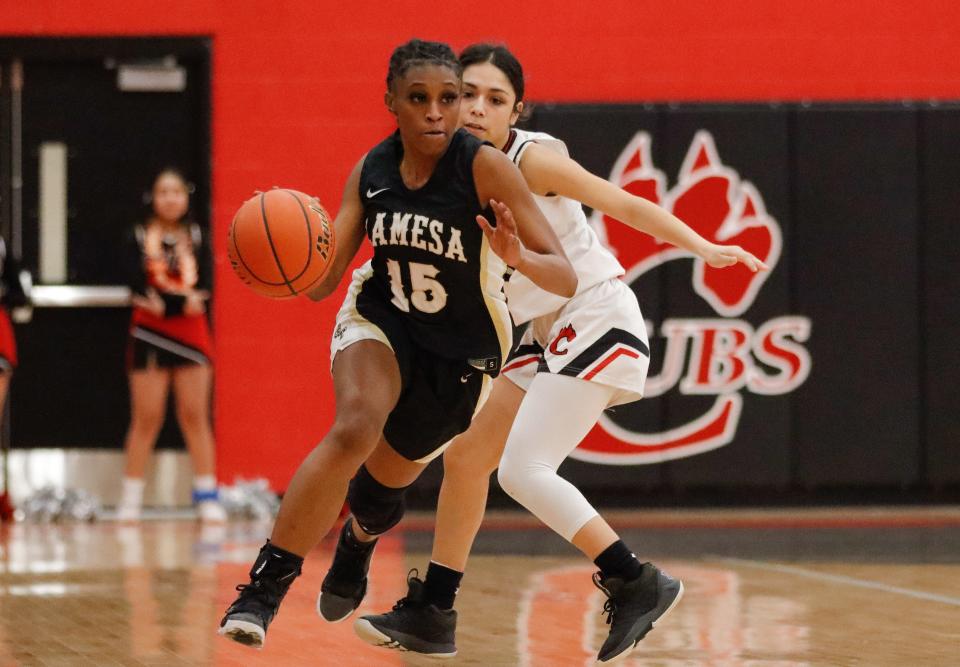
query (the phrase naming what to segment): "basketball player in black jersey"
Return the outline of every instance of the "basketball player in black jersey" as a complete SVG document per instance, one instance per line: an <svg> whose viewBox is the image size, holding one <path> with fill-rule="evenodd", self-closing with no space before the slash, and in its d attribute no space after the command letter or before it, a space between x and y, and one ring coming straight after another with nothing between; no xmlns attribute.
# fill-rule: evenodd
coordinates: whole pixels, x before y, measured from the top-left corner
<svg viewBox="0 0 960 667"><path fill-rule="evenodd" d="M545 290L570 297L576 292L577 278L556 237L534 201L517 167L502 153L458 128L461 66L446 44L413 40L395 49L388 68L386 104L397 120L398 131L370 151L351 171L335 223L337 251L327 278L309 296L317 300L332 294L365 235L373 247L373 259L355 272L351 287L337 318L331 353L337 412L332 429L301 464L287 489L272 534L250 570L250 583L238 586L239 594L221 622L220 633L243 644L262 648L266 630L309 550L331 529L346 496L353 516L343 526L333 563L323 583L319 611L329 621L343 620L353 612L365 594L367 569L377 536L397 524L404 512L404 491L455 435L466 429L492 376L496 375L510 347L511 326L502 287L507 266L518 269Z"/></svg>

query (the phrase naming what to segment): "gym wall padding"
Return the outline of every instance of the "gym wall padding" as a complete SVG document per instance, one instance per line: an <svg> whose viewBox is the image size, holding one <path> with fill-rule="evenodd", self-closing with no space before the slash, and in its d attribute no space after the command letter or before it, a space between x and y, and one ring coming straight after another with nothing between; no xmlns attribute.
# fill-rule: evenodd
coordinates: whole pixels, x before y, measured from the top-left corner
<svg viewBox="0 0 960 667"><path fill-rule="evenodd" d="M528 74L527 98L554 103L641 103L960 100L960 3L876 1L781 3L751 0L730 6L686 0L675 2L487 2L481 17L453 3L427 8L415 3L351 3L305 0L224 4L215 0L57 2L34 0L0 14L0 34L33 37L135 35L204 35L212 38L212 221L216 254L215 312L216 368L215 422L221 479L264 476L282 490L300 461L331 425L335 411L328 365L328 341L343 289L324 303L274 302L252 295L233 275L225 258L224 236L235 209L255 190L281 185L315 193L334 212L339 206L341 186L357 159L393 127L382 102L387 59L393 46L413 36L447 40L457 47L480 40L504 41L517 52ZM753 108L735 111L713 129L724 158L764 193L785 233L785 256L749 315L759 321L788 310L811 317L813 372L804 385L787 397L756 397L742 418L754 436L684 461L619 469L577 463L612 479L642 484L736 483L741 476L767 485L785 485L807 475L812 483L838 482L852 475L866 483L946 482L960 478L957 450L956 368L956 246L951 228L957 208L957 121L954 111L903 112L872 110L848 119L845 133L821 108ZM674 179L691 133L709 114L701 109L662 107L626 111L637 123L592 128L592 136L578 139L563 121L555 130L582 159L584 141L610 148L590 167L602 174L624 140L649 122L657 164ZM676 281L689 281L689 269L673 262L644 281L644 308L658 322L675 303L646 298L647 289L669 295ZM666 421L683 413L685 402L670 397L654 410ZM884 155L907 149L912 166L892 158L874 165L869 152L882 149ZM846 193L833 187L838 176L857 181ZM874 405L861 391L883 393ZM887 200L885 186L906 198Z"/></svg>

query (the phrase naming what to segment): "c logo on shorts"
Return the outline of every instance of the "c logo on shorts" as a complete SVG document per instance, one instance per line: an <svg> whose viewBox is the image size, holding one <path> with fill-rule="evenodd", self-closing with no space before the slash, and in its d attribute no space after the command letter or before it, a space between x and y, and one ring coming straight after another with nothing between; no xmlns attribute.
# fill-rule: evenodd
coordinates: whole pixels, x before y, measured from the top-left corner
<svg viewBox="0 0 960 667"><path fill-rule="evenodd" d="M576 338L577 334L572 325L568 324L562 328L557 336L550 345L549 350L551 354L559 356L569 353L567 349L559 350L559 344L563 341L571 342Z"/></svg>

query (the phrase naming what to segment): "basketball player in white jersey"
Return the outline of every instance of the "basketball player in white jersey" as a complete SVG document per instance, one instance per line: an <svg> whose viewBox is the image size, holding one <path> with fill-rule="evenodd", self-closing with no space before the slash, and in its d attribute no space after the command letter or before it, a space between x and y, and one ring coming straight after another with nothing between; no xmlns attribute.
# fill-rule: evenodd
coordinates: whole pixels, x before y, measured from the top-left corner
<svg viewBox="0 0 960 667"><path fill-rule="evenodd" d="M467 431L458 436L444 454L445 474L440 496L433 554L424 581L409 576L409 594L389 613L361 617L354 628L369 643L437 655L436 647L453 645L453 602L485 507L489 475L499 466L498 480L505 491L597 564L594 582L609 598L604 608L609 614L610 632L597 657L603 663L625 655L682 597L683 584L647 562L642 564L576 488L556 474L558 466L586 436L606 408L641 399L650 356L644 322L635 295L620 279L625 269L601 243L583 213L581 202L703 259L714 268L743 263L754 272L768 267L741 247L717 245L707 241L667 211L587 172L568 156L565 143L549 135L512 129L523 109L523 76L519 61L504 47L478 43L465 49L459 58L464 68L461 122L469 132L503 150L519 167L546 218L550 222L578 276L578 291L571 299L546 293L521 274L514 272L505 288L510 312L517 324L530 324L493 386L492 394Z"/></svg>

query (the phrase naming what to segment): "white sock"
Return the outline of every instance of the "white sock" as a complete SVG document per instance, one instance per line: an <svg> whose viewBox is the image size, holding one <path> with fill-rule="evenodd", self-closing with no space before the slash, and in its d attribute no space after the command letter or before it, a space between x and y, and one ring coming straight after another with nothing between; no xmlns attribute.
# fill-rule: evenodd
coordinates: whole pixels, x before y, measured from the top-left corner
<svg viewBox="0 0 960 667"><path fill-rule="evenodd" d="M138 507L142 506L145 483L144 478L124 477L122 483L122 489L120 505L128 507Z"/></svg>
<svg viewBox="0 0 960 667"><path fill-rule="evenodd" d="M217 481L215 476L210 474L200 475L194 476L193 483L193 489L197 491L213 491L217 489Z"/></svg>
<svg viewBox="0 0 960 667"><path fill-rule="evenodd" d="M193 485L192 500L195 505L200 505L214 503L218 503L218 492L217 481L214 475L199 475L194 477Z"/></svg>

